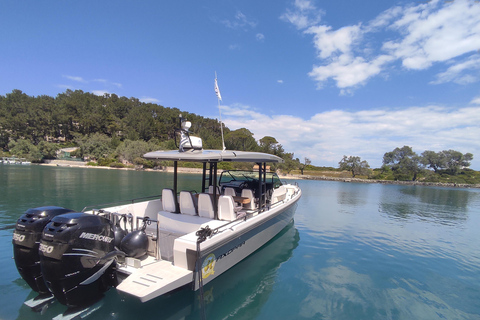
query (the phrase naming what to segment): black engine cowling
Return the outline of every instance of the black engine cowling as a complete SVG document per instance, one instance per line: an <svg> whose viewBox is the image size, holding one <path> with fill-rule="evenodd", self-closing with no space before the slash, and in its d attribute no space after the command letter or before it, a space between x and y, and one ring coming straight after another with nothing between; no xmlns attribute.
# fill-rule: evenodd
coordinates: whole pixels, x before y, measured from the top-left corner
<svg viewBox="0 0 480 320"><path fill-rule="evenodd" d="M115 260L112 254L114 250L114 235L110 221L104 217L83 213L70 213L53 218L45 228L42 237L39 248L41 268L46 283L49 289L61 303L70 307L75 307L88 305L102 297L104 292L111 286L116 286Z"/></svg>
<svg viewBox="0 0 480 320"><path fill-rule="evenodd" d="M12 239L15 264L21 276L32 289L42 295L50 293L44 281L41 271L39 254L38 252L40 241L44 227L56 216L74 211L63 207L49 206L41 207L28 209L17 221Z"/></svg>

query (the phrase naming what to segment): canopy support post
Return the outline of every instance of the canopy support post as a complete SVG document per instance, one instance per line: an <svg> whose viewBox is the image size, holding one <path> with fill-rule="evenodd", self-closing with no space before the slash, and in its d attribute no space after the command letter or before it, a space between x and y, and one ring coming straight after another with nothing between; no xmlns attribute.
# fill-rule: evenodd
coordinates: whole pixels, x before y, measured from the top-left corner
<svg viewBox="0 0 480 320"><path fill-rule="evenodd" d="M173 185L174 192L175 210L176 213L180 213L178 199L177 195L178 193L177 187L178 173L178 161L174 161L174 187Z"/></svg>

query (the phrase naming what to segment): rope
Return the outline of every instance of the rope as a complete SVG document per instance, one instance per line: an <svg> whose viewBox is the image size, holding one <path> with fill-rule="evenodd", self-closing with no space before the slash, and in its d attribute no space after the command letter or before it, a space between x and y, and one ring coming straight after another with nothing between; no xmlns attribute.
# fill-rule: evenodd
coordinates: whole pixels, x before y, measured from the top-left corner
<svg viewBox="0 0 480 320"><path fill-rule="evenodd" d="M206 240L208 236L209 237L216 233L212 230L211 230L208 225L204 228L199 229L196 233L197 238L196 249L196 270L193 274L193 286L195 286L195 276L198 271L198 277L200 293L201 310L201 314L202 320L206 320L205 308L205 304L203 286L203 279L202 272L200 264L200 244Z"/></svg>
<svg viewBox="0 0 480 320"><path fill-rule="evenodd" d="M196 233L197 239L197 244L198 244L205 241L205 240L213 234L213 232L209 227L208 225L204 228L199 229Z"/></svg>

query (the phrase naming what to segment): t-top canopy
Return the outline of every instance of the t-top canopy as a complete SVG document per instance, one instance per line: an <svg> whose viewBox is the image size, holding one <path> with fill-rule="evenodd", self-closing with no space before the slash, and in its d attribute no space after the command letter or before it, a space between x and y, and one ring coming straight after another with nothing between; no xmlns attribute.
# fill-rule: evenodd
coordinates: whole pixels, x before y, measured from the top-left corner
<svg viewBox="0 0 480 320"><path fill-rule="evenodd" d="M257 152L221 150L190 150L182 152L175 150L170 150L168 151L155 151L147 153L142 157L149 159L179 161L202 162L220 162L224 161L247 162L261 163L265 162L284 163L283 159L277 156L270 154Z"/></svg>

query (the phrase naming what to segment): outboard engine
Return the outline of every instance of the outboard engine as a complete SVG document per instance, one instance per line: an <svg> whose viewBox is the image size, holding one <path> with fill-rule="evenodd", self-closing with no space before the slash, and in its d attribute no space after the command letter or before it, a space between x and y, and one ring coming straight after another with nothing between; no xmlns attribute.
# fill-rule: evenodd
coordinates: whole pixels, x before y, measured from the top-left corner
<svg viewBox="0 0 480 320"><path fill-rule="evenodd" d="M100 216L83 213L68 213L54 218L45 228L42 237L39 248L41 268L48 288L59 302L70 307L86 306L99 300L110 286L116 286L117 282L115 270L116 264L114 246L114 236L111 223L108 219Z"/></svg>
<svg viewBox="0 0 480 320"><path fill-rule="evenodd" d="M38 252L40 241L44 227L56 216L73 211L62 207L52 206L46 206L44 207L30 208L18 219L15 228L12 239L15 264L21 276L34 291L38 292L41 296L46 295L51 295L44 281L40 265L40 257Z"/></svg>

